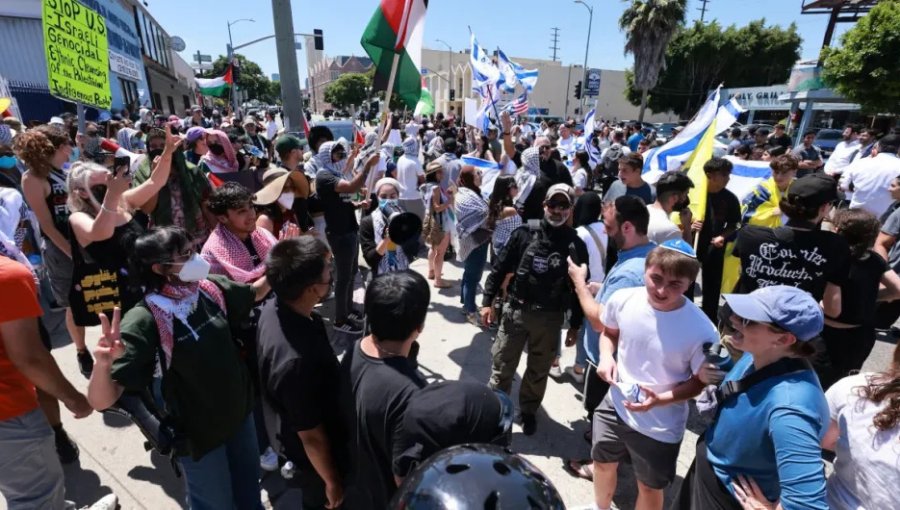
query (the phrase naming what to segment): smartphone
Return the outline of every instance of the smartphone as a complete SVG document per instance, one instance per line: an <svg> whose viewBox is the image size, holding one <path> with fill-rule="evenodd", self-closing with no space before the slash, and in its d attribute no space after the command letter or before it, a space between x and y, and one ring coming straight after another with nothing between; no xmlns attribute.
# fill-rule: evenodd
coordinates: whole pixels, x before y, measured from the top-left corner
<svg viewBox="0 0 900 510"><path fill-rule="evenodd" d="M125 167L124 175L131 176L131 160L129 156L117 156L114 160L114 170L117 174L121 167Z"/></svg>
<svg viewBox="0 0 900 510"><path fill-rule="evenodd" d="M177 136L178 134L179 136L179 131L177 127L173 124L169 124L169 129L171 133L172 134Z"/></svg>

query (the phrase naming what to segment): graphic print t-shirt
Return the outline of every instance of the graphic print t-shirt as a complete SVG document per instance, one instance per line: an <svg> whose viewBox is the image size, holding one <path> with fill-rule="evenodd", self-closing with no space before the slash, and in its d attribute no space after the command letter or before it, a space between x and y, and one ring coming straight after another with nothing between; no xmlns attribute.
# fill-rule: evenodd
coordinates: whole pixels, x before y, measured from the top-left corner
<svg viewBox="0 0 900 510"><path fill-rule="evenodd" d="M835 233L819 230L803 230L786 227L770 228L746 225L738 234L733 254L741 259L741 276L736 293L745 294L762 287L777 285L789 285L808 291L817 301L822 299L827 282L841 286L848 276L850 256L848 245L844 239Z"/></svg>

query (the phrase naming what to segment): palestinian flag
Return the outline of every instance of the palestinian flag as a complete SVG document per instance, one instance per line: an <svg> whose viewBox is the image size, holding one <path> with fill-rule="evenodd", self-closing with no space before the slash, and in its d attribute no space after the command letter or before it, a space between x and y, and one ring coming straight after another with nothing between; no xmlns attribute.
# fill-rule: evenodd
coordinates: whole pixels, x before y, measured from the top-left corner
<svg viewBox="0 0 900 510"><path fill-rule="evenodd" d="M233 73L232 66L229 65L224 75L220 77L207 79L199 78L194 79L201 95L219 97L225 96L233 85Z"/></svg>
<svg viewBox="0 0 900 510"><path fill-rule="evenodd" d="M433 96L425 85L423 77L420 97L415 108L414 113L415 116L431 115L435 110Z"/></svg>
<svg viewBox="0 0 900 510"><path fill-rule="evenodd" d="M425 16L428 0L381 0L378 8L366 28L361 40L361 44L376 66L376 74L373 86L375 91L386 91L395 54L400 55L393 90L410 109L415 109L422 93L421 74L421 52Z"/></svg>

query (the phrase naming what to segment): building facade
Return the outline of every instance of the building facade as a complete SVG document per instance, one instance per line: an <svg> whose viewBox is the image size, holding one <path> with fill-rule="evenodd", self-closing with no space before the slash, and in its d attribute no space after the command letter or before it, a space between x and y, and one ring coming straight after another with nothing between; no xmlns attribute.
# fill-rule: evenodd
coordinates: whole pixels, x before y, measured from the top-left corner
<svg viewBox="0 0 900 510"><path fill-rule="evenodd" d="M373 64L370 58L357 56L339 56L335 57L325 57L318 61L308 68L308 88L310 92L310 110L321 113L333 107L325 101L325 90L330 83L336 80L342 75L348 73L364 73L370 70Z"/></svg>

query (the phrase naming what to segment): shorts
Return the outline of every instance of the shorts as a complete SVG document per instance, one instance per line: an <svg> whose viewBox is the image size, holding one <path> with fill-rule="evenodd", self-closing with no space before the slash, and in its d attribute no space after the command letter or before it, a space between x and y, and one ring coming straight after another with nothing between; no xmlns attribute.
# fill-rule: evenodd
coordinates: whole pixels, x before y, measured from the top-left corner
<svg viewBox="0 0 900 510"><path fill-rule="evenodd" d="M443 240L447 233L439 222L435 219L435 213L429 212L424 221L422 235L428 245L432 247L438 246Z"/></svg>
<svg viewBox="0 0 900 510"><path fill-rule="evenodd" d="M44 266L47 271L53 297L58 307L67 308L69 305L69 295L72 283L74 265L73 261L52 242L48 239L44 239L42 245L42 258Z"/></svg>
<svg viewBox="0 0 900 510"><path fill-rule="evenodd" d="M600 463L617 463L630 458L637 481L653 489L664 489L674 480L680 443L667 443L653 439L634 430L619 417L608 394L594 412L592 423L592 442L591 457L593 461Z"/></svg>

